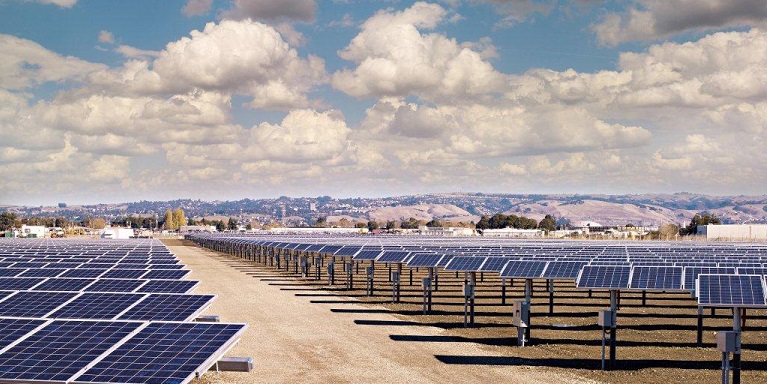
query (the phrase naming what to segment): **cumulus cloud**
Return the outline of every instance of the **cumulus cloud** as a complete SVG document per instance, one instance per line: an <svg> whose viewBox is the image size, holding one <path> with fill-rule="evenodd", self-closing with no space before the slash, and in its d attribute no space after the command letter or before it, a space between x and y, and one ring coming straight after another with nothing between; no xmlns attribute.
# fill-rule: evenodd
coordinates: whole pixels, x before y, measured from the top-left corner
<svg viewBox="0 0 767 384"><path fill-rule="evenodd" d="M498 13L504 16L502 20L496 24L500 27L510 27L525 21L533 14L537 13L548 14L554 7L556 1L550 0L470 0L474 3L485 3L494 5Z"/></svg>
<svg viewBox="0 0 767 384"><path fill-rule="evenodd" d="M718 0L684 0L671 2L662 0L638 0L623 13L607 13L601 22L594 24L592 28L601 44L612 46L628 41L643 40L654 40L692 31L701 31L719 29L732 27L767 26L767 3L761 0L744 0L740 1Z"/></svg>
<svg viewBox="0 0 767 384"><path fill-rule="evenodd" d="M0 50L4 56L0 63L0 88L19 90L43 84L47 82L59 82L80 79L87 74L97 70L104 69L104 65L92 63L77 58L62 56L48 50L32 41L8 35L0 34Z"/></svg>
<svg viewBox="0 0 767 384"><path fill-rule="evenodd" d="M199 88L209 90L224 90L254 96L250 106L257 108L283 109L295 106L306 106L308 102L306 95L313 87L322 82L325 76L324 60L314 56L302 59L274 28L257 22L225 20L218 24L208 23L203 31L193 31L189 37L168 44L153 64L153 70L164 80L165 84L175 90L187 90L191 88Z"/></svg>
<svg viewBox="0 0 767 384"><path fill-rule="evenodd" d="M279 1L265 0L234 0L231 8L223 12L223 18L239 20L245 19L264 20L272 21L277 20L288 20L304 22L313 22L316 16L317 8L317 4L315 0L283 0Z"/></svg>
<svg viewBox="0 0 767 384"><path fill-rule="evenodd" d="M380 11L362 24L361 31L348 46L339 52L339 57L357 64L355 69L336 72L332 78L333 86L352 96L363 97L404 96L413 95L429 99L445 99L496 92L505 87L506 77L497 71L476 52L441 34L421 34L421 29L431 29L444 20L448 12L439 5L420 2L400 12Z"/></svg>
<svg viewBox="0 0 767 384"><path fill-rule="evenodd" d="M36 0L39 2L43 4L51 4L56 5L62 8L70 8L74 6L77 2L77 0Z"/></svg>
<svg viewBox="0 0 767 384"><path fill-rule="evenodd" d="M160 51L144 50L130 46L126 45L120 45L114 50L127 58L134 59L148 59L160 56Z"/></svg>
<svg viewBox="0 0 767 384"><path fill-rule="evenodd" d="M209 12L211 8L212 4L212 0L187 0L187 2L183 8L182 8L181 12L188 17L195 16L203 15Z"/></svg>
<svg viewBox="0 0 767 384"><path fill-rule="evenodd" d="M105 30L101 30L98 35L98 41L102 43L109 44L111 44L115 42L115 40L114 35L110 32Z"/></svg>

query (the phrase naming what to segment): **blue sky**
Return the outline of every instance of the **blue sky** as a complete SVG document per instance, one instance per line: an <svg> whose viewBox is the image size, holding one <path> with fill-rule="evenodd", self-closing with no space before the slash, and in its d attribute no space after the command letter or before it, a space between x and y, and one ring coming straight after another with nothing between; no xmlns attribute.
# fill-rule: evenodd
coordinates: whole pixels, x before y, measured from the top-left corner
<svg viewBox="0 0 767 384"><path fill-rule="evenodd" d="M88 203L180 198L233 199L291 195L375 196L450 191L557 193L626 193L690 191L717 194L762 194L767 183L767 156L764 151L767 111L767 34L762 31L767 14L764 1L558 0L459 0L424 2L397 1L233 0L123 1L93 0L0 0L0 74L0 204Z"/></svg>

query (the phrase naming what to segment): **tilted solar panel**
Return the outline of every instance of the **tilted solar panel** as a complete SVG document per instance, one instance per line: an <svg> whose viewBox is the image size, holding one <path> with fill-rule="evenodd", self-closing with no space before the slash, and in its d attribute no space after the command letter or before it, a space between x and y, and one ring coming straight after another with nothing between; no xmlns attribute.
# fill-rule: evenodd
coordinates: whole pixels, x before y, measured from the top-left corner
<svg viewBox="0 0 767 384"><path fill-rule="evenodd" d="M189 270L152 270L143 276L144 279L169 279L174 280L183 279L189 272Z"/></svg>
<svg viewBox="0 0 767 384"><path fill-rule="evenodd" d="M143 298L146 294L120 293L82 293L82 294L49 316L53 318L74 319L112 319Z"/></svg>
<svg viewBox="0 0 767 384"><path fill-rule="evenodd" d="M86 287L95 281L95 279L67 278L50 278L38 285L32 290L37 291L53 291L76 292L82 291Z"/></svg>
<svg viewBox="0 0 767 384"><path fill-rule="evenodd" d="M746 307L755 307L759 308L767 306L767 299L765 296L765 286L764 277L757 275L709 274L700 274L697 281L696 294L698 298L698 305L703 306Z"/></svg>
<svg viewBox="0 0 767 384"><path fill-rule="evenodd" d="M625 289L629 287L631 267L625 266L588 265L583 267L576 283L577 288L586 289Z"/></svg>
<svg viewBox="0 0 767 384"><path fill-rule="evenodd" d="M365 249L363 248L360 252L353 256L354 261L355 260L373 260L380 255L383 251L382 249L377 249L373 250Z"/></svg>
<svg viewBox="0 0 767 384"><path fill-rule="evenodd" d="M487 258L485 263L480 267L479 271L490 272L500 272L508 262L513 259L505 257L492 256Z"/></svg>
<svg viewBox="0 0 767 384"><path fill-rule="evenodd" d="M117 279L116 279L99 279L84 289L87 292L132 292L134 291L146 282L146 280Z"/></svg>
<svg viewBox="0 0 767 384"><path fill-rule="evenodd" d="M188 280L149 280L136 291L138 292L147 293L187 293L193 290L199 283L198 281Z"/></svg>
<svg viewBox="0 0 767 384"><path fill-rule="evenodd" d="M443 256L442 254L426 253L415 253L407 262L407 266L412 268L421 267L436 267L439 261Z"/></svg>
<svg viewBox="0 0 767 384"><path fill-rule="evenodd" d="M580 271L587 263L580 261L551 261L541 276L542 278L549 279L576 279Z"/></svg>
<svg viewBox="0 0 767 384"><path fill-rule="evenodd" d="M374 260L378 262L391 263L403 263L409 256L411 252L401 251L385 251Z"/></svg>
<svg viewBox="0 0 767 384"><path fill-rule="evenodd" d="M49 292L24 291L17 292L12 296L0 302L0 316L17 317L34 317L41 318L50 312L64 304L76 296L76 293L62 292Z"/></svg>
<svg viewBox="0 0 767 384"><path fill-rule="evenodd" d="M683 290L683 267L653 266L638 266L633 268L630 288L644 290Z"/></svg>
<svg viewBox="0 0 767 384"><path fill-rule="evenodd" d="M207 369L205 365L212 364L211 357L221 353L231 346L246 326L242 324L200 323L151 323L79 377L75 378L74 383L182 383L192 379L197 372L202 373Z"/></svg>
<svg viewBox="0 0 767 384"><path fill-rule="evenodd" d="M547 262L545 261L519 260L512 260L507 263L504 269L500 272L500 276L506 278L523 278L527 279L540 278L546 268Z"/></svg>
<svg viewBox="0 0 767 384"><path fill-rule="evenodd" d="M466 256L456 256L446 265L444 269L448 271L469 272L474 272L478 271L481 266L485 261L486 257Z"/></svg>
<svg viewBox="0 0 767 384"><path fill-rule="evenodd" d="M143 300L120 316L119 319L124 320L163 321L186 321L206 308L216 296L212 295L196 295L174 294L151 294Z"/></svg>

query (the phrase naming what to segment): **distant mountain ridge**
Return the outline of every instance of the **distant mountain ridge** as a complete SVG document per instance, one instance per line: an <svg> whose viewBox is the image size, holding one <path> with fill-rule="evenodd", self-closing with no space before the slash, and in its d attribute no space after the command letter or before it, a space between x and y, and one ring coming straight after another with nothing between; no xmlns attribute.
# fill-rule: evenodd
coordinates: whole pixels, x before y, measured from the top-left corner
<svg viewBox="0 0 767 384"><path fill-rule="evenodd" d="M337 217L344 216L361 220L387 221L414 218L427 221L434 218L446 221L464 222L477 221L480 216L498 213L522 215L540 220L546 213L575 222L591 221L606 225L660 225L668 223L687 223L695 213L706 211L716 214L726 223L767 223L767 195L755 196L715 196L691 193L610 195L602 194L511 194L489 193L438 193L375 198L334 198L329 196L309 197L283 197L267 199L244 199L232 201L209 201L186 199L167 201L145 201L115 204L102 204L62 207L29 207L0 205L0 211L9 211L25 216L62 216L73 220L87 216L115 219L131 215L147 216L162 215L166 209L182 207L190 218L216 215L237 217L242 216L259 217L259 220L278 220L289 217L300 217L309 222L320 217Z"/></svg>

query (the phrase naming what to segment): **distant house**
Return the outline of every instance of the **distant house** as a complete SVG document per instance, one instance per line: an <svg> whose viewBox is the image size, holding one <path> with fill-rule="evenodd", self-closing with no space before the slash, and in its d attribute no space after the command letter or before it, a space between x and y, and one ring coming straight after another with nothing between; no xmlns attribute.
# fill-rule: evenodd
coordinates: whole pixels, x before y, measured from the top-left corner
<svg viewBox="0 0 767 384"><path fill-rule="evenodd" d="M216 232L216 227L212 225L193 225L191 226L181 226L179 229L179 234L188 234L194 232Z"/></svg>
<svg viewBox="0 0 767 384"><path fill-rule="evenodd" d="M538 229L521 229L511 228L507 227L502 229L486 229L482 231L482 237L496 237L519 238L536 238L545 236L545 231Z"/></svg>
<svg viewBox="0 0 767 384"><path fill-rule="evenodd" d="M99 237L106 239L128 239L134 237L134 232L132 228L107 227L99 232Z"/></svg>
<svg viewBox="0 0 767 384"><path fill-rule="evenodd" d="M46 227L42 226L36 226L22 225L20 230L19 237L36 238L41 238L45 237L46 231Z"/></svg>

